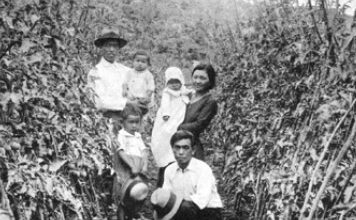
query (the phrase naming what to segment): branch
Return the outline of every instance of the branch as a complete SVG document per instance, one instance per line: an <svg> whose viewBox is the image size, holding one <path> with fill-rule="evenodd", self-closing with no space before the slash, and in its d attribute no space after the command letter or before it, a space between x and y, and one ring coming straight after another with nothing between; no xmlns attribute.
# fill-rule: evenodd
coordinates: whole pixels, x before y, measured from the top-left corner
<svg viewBox="0 0 356 220"><path fill-rule="evenodd" d="M323 12L325 27L326 25L327 36L326 36L329 43L331 46L332 40L332 33L331 28L329 24L329 19L328 19L326 7L325 0L321 0L320 3L321 1L321 8Z"/></svg>
<svg viewBox="0 0 356 220"><path fill-rule="evenodd" d="M19 41L11 41L5 50L1 51L0 58L1 60L7 53L8 52L9 52L14 45L22 43Z"/></svg>
<svg viewBox="0 0 356 220"><path fill-rule="evenodd" d="M337 198L333 204L332 207L339 202L344 192L349 184L352 177L353 176L356 169L356 160L354 160L351 166L351 170L350 174L345 182L345 184L339 194Z"/></svg>
<svg viewBox="0 0 356 220"><path fill-rule="evenodd" d="M332 162L328 168L328 170L324 180L314 200L311 210L307 219L308 220L312 220L314 213L315 212L322 195L328 183L335 171L338 165L352 144L356 134L356 116L354 116L354 122L351 133L350 134L347 140L343 146L341 150L336 159Z"/></svg>
<svg viewBox="0 0 356 220"><path fill-rule="evenodd" d="M310 182L309 183L308 190L306 194L302 208L301 208L299 220L305 219L304 218L304 212L305 212L309 197L316 177L316 173L317 173L324 159L326 152L327 152L332 140L335 137L336 133L339 129L349 113L353 108L356 102L356 98L352 103L348 110L344 115L337 125L334 129L332 134L329 139L325 145L323 150L320 156L316 166L313 171Z"/></svg>
<svg viewBox="0 0 356 220"><path fill-rule="evenodd" d="M311 2L311 0L308 0L308 4L310 12L314 26L315 32L316 32L321 43L323 43L323 40L321 36L318 28L316 22L314 15L312 11L313 10Z"/></svg>

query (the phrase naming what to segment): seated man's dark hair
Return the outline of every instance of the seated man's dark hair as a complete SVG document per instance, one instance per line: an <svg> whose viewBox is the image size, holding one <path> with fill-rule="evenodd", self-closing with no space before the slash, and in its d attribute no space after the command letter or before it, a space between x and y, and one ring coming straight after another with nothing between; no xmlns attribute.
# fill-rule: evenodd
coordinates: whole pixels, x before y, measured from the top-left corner
<svg viewBox="0 0 356 220"><path fill-rule="evenodd" d="M173 148L174 143L175 143L180 140L185 139L190 139L192 147L194 147L195 142L194 137L194 136L190 131L184 130L177 130L179 131L175 132L171 138L170 143L170 144Z"/></svg>
<svg viewBox="0 0 356 220"><path fill-rule="evenodd" d="M123 120L127 119L129 115L139 116L141 118L142 116L142 112L140 108L136 105L132 103L127 103L124 108L121 114Z"/></svg>

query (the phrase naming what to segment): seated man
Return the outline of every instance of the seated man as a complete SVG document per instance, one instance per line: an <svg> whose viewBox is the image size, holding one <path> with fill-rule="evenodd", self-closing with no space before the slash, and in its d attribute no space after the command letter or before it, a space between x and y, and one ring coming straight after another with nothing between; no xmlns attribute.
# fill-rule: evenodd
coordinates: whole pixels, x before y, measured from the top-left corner
<svg viewBox="0 0 356 220"><path fill-rule="evenodd" d="M173 219L178 220L198 219L201 220L218 220L222 219L221 212L223 205L217 190L215 178L209 165L203 161L193 158L194 150L194 137L191 132L183 130L178 130L172 137L170 141L176 161L167 167L165 171L164 178L163 189L168 189L177 195L182 197L183 200L178 210Z"/></svg>

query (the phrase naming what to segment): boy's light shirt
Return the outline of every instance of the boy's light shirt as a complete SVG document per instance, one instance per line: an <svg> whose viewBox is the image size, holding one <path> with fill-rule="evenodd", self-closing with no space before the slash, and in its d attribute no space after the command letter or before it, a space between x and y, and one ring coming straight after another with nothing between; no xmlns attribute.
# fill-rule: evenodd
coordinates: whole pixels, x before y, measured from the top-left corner
<svg viewBox="0 0 356 220"><path fill-rule="evenodd" d="M119 147L117 150L122 150L127 154L142 157L144 156L144 151L147 149L142 139L141 135L137 132L133 135L127 132L126 130L122 129L121 129L118 134L117 140L118 140L120 146Z"/></svg>
<svg viewBox="0 0 356 220"><path fill-rule="evenodd" d="M98 109L111 110L121 110L126 106L127 99L123 97L123 90L122 86L126 81L128 72L132 69L116 62L112 63L107 62L103 57L98 64L89 72L88 77L88 86L94 90L95 94L95 104Z"/></svg>
<svg viewBox="0 0 356 220"><path fill-rule="evenodd" d="M135 97L142 98L147 98L148 96L148 92L156 90L155 89L154 79L152 73L148 70L147 69L141 72L135 71L137 70L132 69L132 70L128 72L127 81L128 88L130 95Z"/></svg>

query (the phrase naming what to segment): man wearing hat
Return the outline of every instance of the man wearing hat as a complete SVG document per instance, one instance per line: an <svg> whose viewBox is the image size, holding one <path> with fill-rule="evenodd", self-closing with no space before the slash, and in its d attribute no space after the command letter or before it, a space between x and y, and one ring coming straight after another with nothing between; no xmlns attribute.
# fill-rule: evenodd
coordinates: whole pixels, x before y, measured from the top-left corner
<svg viewBox="0 0 356 220"><path fill-rule="evenodd" d="M120 48L124 47L127 43L127 41L119 36L118 34L113 31L108 30L104 30L102 34L94 41L94 45L99 48L100 48L102 57L99 63L89 72L88 77L88 81L89 87L93 89L95 93L95 98L94 98L97 109L103 111L106 116L111 117L109 113L120 111L125 107L127 99L123 97L123 84L125 81L129 70L131 69L115 61L117 55Z"/></svg>
<svg viewBox="0 0 356 220"><path fill-rule="evenodd" d="M151 202L155 209L155 220L167 220L171 219L178 220L192 220L196 219L203 220L222 220L221 211L223 205L217 190L215 177L209 165L204 162L193 157L194 151L194 137L191 132L183 130L178 130L172 137L170 141L176 161L167 167L165 171L162 189L157 189L151 196ZM166 190L166 193L161 190Z"/></svg>

